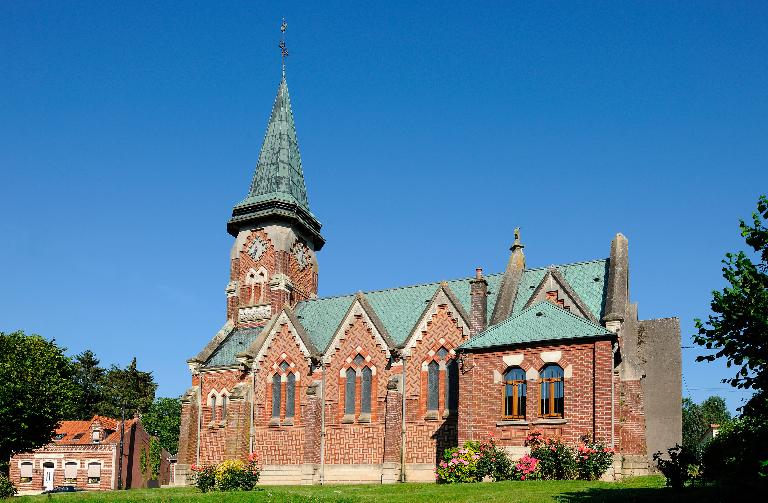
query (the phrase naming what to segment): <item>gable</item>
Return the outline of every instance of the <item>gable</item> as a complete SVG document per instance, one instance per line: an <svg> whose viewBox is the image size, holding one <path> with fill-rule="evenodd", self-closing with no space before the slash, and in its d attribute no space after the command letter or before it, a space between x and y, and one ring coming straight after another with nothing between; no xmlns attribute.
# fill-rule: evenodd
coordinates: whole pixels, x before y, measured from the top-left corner
<svg viewBox="0 0 768 503"><path fill-rule="evenodd" d="M371 334L374 339L384 350L387 357L390 357L390 350L394 348L391 339L375 313L362 294L358 294L338 327L334 336L323 353L323 361L329 362L335 350L339 348L344 337L347 331L353 324L356 318L360 317L365 324L369 327Z"/></svg>
<svg viewBox="0 0 768 503"><path fill-rule="evenodd" d="M600 325L567 311L547 301L542 301L532 305L502 322L489 328L462 345L460 349L476 349L559 340L574 340L588 338L615 336L616 335Z"/></svg>
<svg viewBox="0 0 768 503"><path fill-rule="evenodd" d="M524 309L538 302L547 301L565 310L583 317L597 323L597 319L570 285L556 268L550 268L524 307Z"/></svg>

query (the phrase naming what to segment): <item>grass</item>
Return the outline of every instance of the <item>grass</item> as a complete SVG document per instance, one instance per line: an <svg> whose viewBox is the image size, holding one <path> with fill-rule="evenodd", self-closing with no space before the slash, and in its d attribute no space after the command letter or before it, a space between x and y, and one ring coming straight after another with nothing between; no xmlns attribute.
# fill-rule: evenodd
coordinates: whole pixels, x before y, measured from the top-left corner
<svg viewBox="0 0 768 503"><path fill-rule="evenodd" d="M28 503L49 501L125 503L130 502L186 502L237 503L241 502L272 503L332 503L375 502L398 503L425 502L487 502L491 503L522 502L528 503L551 502L561 503L610 502L632 503L636 502L671 503L732 501L734 495L713 487L689 488L677 491L664 487L664 478L656 476L629 479L619 482L553 481L529 481L446 485L428 484L297 486L264 486L253 492L203 493L192 487L112 492L63 494L52 496L28 496L17 498L13 501Z"/></svg>

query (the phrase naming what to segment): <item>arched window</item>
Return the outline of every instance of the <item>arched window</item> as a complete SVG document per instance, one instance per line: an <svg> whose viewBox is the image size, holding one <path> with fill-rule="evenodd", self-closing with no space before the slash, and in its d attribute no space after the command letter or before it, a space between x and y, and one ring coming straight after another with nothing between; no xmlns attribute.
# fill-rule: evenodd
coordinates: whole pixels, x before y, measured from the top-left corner
<svg viewBox="0 0 768 503"><path fill-rule="evenodd" d="M228 397L226 394L222 394L221 399L221 418L222 420L226 420L228 411Z"/></svg>
<svg viewBox="0 0 768 503"><path fill-rule="evenodd" d="M427 417L433 419L437 418L441 410L444 417L458 409L458 362L452 358L449 350L441 346L434 354L433 358L427 365L427 394L426 401Z"/></svg>
<svg viewBox="0 0 768 503"><path fill-rule="evenodd" d="M217 397L214 393L210 398L211 408L211 421L215 421L217 417Z"/></svg>
<svg viewBox="0 0 768 503"><path fill-rule="evenodd" d="M371 411L372 376L372 370L368 366L364 366L361 372L361 415L366 414L370 415Z"/></svg>
<svg viewBox="0 0 768 503"><path fill-rule="evenodd" d="M293 418L295 414L295 373L291 373L287 375L286 384L286 400L285 415L286 419Z"/></svg>
<svg viewBox="0 0 768 503"><path fill-rule="evenodd" d="M427 407L428 411L437 411L439 407L439 364L433 360L428 364L427 377Z"/></svg>
<svg viewBox="0 0 768 503"><path fill-rule="evenodd" d="M445 402L449 411L456 411L458 408L458 363L456 359L450 359L446 365L446 380L445 393L446 395Z"/></svg>
<svg viewBox="0 0 768 503"><path fill-rule="evenodd" d="M281 378L280 374L274 374L272 378L272 415L273 423L275 420L279 421L281 410Z"/></svg>
<svg viewBox="0 0 768 503"><path fill-rule="evenodd" d="M563 417L564 411L564 376L563 369L559 366L555 364L548 364L541 370L541 389L540 412L543 417L554 417L556 418Z"/></svg>
<svg viewBox="0 0 768 503"><path fill-rule="evenodd" d="M355 400L356 378L356 370L350 367L346 371L345 394L345 405L344 410L345 416L349 416L353 418L355 413Z"/></svg>
<svg viewBox="0 0 768 503"><path fill-rule="evenodd" d="M527 392L526 375L522 368L518 367L510 367L504 375L504 393L503 416L508 419L525 419L526 411L526 398Z"/></svg>

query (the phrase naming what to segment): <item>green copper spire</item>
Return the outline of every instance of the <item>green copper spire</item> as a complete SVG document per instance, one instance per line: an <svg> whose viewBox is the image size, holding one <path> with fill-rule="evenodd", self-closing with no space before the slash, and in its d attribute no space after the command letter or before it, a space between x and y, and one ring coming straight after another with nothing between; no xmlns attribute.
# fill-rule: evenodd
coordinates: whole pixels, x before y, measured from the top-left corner
<svg viewBox="0 0 768 503"><path fill-rule="evenodd" d="M309 210L300 154L287 84L283 74L272 110L255 173L249 191L248 198L266 199L273 198L285 198L294 201Z"/></svg>
<svg viewBox="0 0 768 503"><path fill-rule="evenodd" d="M247 197L233 208L233 215L228 224L228 233L236 235L240 227L261 221L268 217L276 217L296 222L309 234L315 243L317 249L322 246L323 240L319 233L320 224L310 211L287 83L283 72L251 185Z"/></svg>

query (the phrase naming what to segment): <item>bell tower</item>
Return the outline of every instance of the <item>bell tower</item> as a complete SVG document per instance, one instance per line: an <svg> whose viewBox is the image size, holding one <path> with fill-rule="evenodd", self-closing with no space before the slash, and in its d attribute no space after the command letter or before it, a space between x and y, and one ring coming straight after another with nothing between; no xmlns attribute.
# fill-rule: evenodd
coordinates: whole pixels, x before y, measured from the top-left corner
<svg viewBox="0 0 768 503"><path fill-rule="evenodd" d="M237 326L243 327L258 325L269 319L285 305L294 306L297 302L316 297L317 293L318 269L316 254L325 243L320 233L321 224L310 210L284 66L283 71L253 178L247 196L233 208L231 219L227 222L227 231L236 239L231 251L231 266L230 281L227 287L227 318Z"/></svg>

